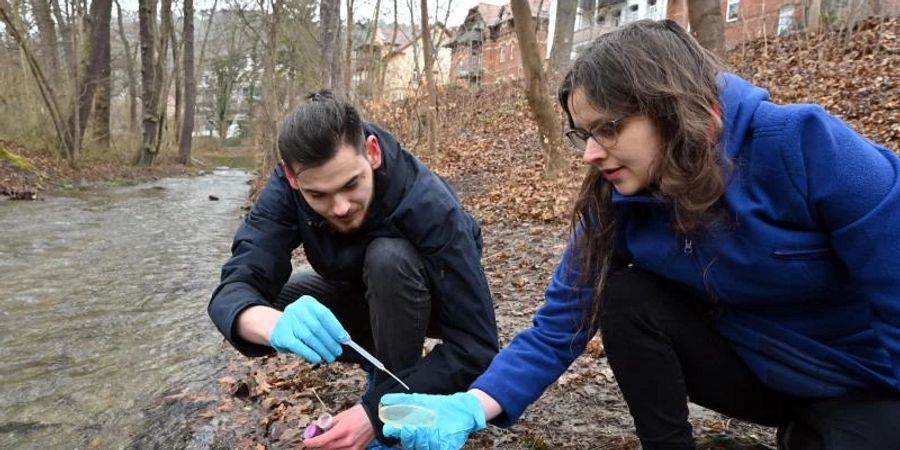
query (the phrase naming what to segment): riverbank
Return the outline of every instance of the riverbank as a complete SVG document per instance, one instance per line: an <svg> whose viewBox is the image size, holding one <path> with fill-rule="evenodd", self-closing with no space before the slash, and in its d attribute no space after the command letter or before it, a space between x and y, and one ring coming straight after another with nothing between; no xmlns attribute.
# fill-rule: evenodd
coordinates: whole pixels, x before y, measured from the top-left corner
<svg viewBox="0 0 900 450"><path fill-rule="evenodd" d="M250 170L255 166L255 150L247 148L229 148L225 149L201 147L195 151L192 165L186 166L175 162L174 155L164 154L159 156L151 167L134 166L125 156L109 154L87 155L80 160L77 168L73 168L58 157L49 155L47 151L33 149L0 139L0 200L37 200L46 192L80 190L100 185L111 184L134 184L171 176L203 174L215 167L222 165Z"/></svg>

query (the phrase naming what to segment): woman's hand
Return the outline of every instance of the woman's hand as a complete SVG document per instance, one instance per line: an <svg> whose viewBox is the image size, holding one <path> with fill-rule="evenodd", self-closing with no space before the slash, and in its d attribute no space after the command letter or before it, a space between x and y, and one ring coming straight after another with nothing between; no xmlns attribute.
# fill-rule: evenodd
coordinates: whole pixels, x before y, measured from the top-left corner
<svg viewBox="0 0 900 450"><path fill-rule="evenodd" d="M404 394L388 394L382 397L380 405L411 404L421 406L434 411L437 417L433 426L404 425L400 427L385 423L383 430L385 436L399 438L404 448L410 450L456 450L463 447L469 435L486 427L486 422L484 408L478 398L469 393L458 393L451 395Z"/></svg>

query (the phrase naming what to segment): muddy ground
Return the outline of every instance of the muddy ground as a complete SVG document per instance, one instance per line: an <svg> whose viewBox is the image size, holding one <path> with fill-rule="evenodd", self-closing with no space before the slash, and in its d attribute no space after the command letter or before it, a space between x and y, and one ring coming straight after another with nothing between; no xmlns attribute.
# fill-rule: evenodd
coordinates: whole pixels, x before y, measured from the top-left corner
<svg viewBox="0 0 900 450"><path fill-rule="evenodd" d="M185 420L193 434L184 436L184 442L202 448L234 448L273 449L302 448L300 433L306 424L322 412L337 412L354 405L365 389L364 373L354 365L338 364L313 367L294 357L282 355L252 360L244 358L223 343L223 351L232 354L232 361L211 393L197 399L196 393L173 397L173 401L202 402L206 407L195 407L194 417ZM595 337L584 355L527 410L518 424L506 430L491 426L468 441L467 449L638 449L631 418L606 362L601 341ZM518 331L528 326L532 315L542 302L542 294L565 244L567 230L565 225L534 221L497 222L485 228L484 266L492 289L502 346L506 345ZM692 407L692 421L702 449L763 449L774 445L773 431L726 418L699 407Z"/></svg>

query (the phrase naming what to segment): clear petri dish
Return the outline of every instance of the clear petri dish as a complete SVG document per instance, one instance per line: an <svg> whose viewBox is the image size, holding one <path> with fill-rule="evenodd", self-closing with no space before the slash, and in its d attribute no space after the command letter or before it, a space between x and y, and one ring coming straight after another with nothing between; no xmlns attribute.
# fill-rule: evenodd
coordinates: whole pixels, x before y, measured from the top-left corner
<svg viewBox="0 0 900 450"><path fill-rule="evenodd" d="M392 405L379 405L379 418L382 422L387 423L399 428L405 426L429 427L433 426L436 420L437 416L433 410L420 406L412 404L396 404Z"/></svg>

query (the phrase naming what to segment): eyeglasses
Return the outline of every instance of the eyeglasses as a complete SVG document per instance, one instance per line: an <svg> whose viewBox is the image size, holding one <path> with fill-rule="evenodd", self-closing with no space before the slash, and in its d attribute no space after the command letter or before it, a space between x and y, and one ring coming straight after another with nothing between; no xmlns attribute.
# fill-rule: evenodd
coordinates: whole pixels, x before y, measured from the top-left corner
<svg viewBox="0 0 900 450"><path fill-rule="evenodd" d="M565 133L571 144L574 150L580 154L584 152L586 148L588 139L592 138L599 144L606 148L613 148L617 143L618 137L624 122L628 116L624 116L615 120L599 123L590 131L579 128L572 128Z"/></svg>

